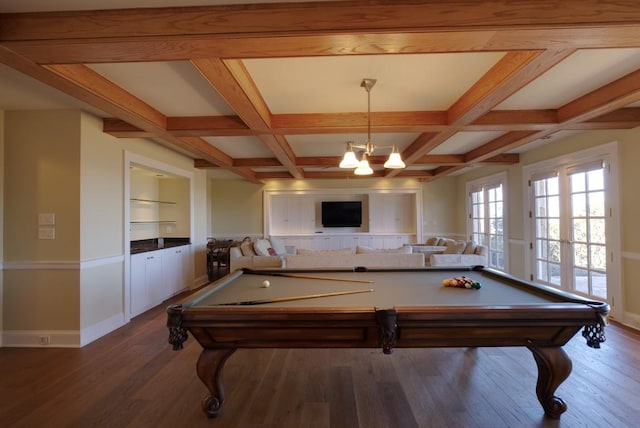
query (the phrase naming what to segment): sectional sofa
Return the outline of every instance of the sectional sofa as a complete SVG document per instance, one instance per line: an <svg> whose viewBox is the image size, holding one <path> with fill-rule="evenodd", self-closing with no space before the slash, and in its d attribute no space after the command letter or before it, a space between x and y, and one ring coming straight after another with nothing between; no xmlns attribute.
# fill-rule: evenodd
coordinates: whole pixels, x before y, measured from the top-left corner
<svg viewBox="0 0 640 428"><path fill-rule="evenodd" d="M429 239L425 245L409 245L395 249L377 249L361 246L356 247L330 250L314 250L284 246L276 236L269 239L245 239L241 245L230 249L230 265L231 271L243 268L257 269L276 268L304 269L309 268L352 268L356 267L379 268L392 267L409 268L418 268L428 266L464 266L487 265L487 254L486 247L475 244L469 241L458 241L442 238Z"/></svg>
<svg viewBox="0 0 640 428"><path fill-rule="evenodd" d="M258 252L254 254L247 252L243 253L241 247L231 247L230 252L230 266L232 271L242 268L260 269L267 268L287 268L294 269L317 268L344 268L365 267L369 268L382 267L425 267L425 254L419 253L413 253L409 247L391 250L379 250L357 246L359 247L330 250L318 250L298 249L289 247L278 253L265 255Z"/></svg>

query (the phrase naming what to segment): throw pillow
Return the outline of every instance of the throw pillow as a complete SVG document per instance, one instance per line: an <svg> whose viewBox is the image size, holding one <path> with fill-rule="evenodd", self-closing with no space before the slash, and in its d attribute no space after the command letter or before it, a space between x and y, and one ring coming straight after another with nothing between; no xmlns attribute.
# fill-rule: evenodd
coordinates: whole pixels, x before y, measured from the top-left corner
<svg viewBox="0 0 640 428"><path fill-rule="evenodd" d="M448 243L444 252L444 254L462 254L465 249L466 245L467 245L465 241L453 241L452 243Z"/></svg>
<svg viewBox="0 0 640 428"><path fill-rule="evenodd" d="M270 242L272 247L275 251L276 255L280 255L281 256L286 254L286 249L284 244L279 238L271 236L270 238Z"/></svg>
<svg viewBox="0 0 640 428"><path fill-rule="evenodd" d="M425 243L426 246L435 246L438 244L439 238L437 237L432 237L428 239L427 239Z"/></svg>
<svg viewBox="0 0 640 428"><path fill-rule="evenodd" d="M269 240L267 239L257 239L255 243L254 244L254 249L258 256L269 256L269 248L273 248Z"/></svg>
<svg viewBox="0 0 640 428"><path fill-rule="evenodd" d="M476 244L472 241L467 241L466 247L463 253L464 254L474 254L474 253L476 249Z"/></svg>
<svg viewBox="0 0 640 428"><path fill-rule="evenodd" d="M240 249L243 256L254 256L257 254L254 250L254 246L253 242L249 241L243 241L240 246Z"/></svg>

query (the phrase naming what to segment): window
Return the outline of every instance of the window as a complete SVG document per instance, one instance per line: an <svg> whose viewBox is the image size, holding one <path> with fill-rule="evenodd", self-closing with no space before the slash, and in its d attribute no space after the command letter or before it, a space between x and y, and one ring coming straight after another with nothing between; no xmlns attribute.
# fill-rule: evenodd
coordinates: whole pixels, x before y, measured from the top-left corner
<svg viewBox="0 0 640 428"><path fill-rule="evenodd" d="M506 173L503 173L467 183L469 221L467 229L470 239L488 248L488 266L505 271L507 265L506 240L506 223L504 217Z"/></svg>

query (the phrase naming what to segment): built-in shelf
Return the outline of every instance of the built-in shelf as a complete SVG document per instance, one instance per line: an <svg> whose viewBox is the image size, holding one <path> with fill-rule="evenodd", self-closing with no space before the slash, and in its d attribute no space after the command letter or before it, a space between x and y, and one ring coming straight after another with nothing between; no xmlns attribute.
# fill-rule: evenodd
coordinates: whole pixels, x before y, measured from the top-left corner
<svg viewBox="0 0 640 428"><path fill-rule="evenodd" d="M166 204L170 204L174 205L177 203L175 202L167 201L155 200L136 198L130 198L130 201L141 202L153 203Z"/></svg>

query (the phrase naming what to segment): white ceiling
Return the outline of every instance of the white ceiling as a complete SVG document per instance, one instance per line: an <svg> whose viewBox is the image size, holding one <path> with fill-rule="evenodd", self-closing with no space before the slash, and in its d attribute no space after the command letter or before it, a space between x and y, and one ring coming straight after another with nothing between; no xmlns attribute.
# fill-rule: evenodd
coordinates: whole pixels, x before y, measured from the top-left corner
<svg viewBox="0 0 640 428"><path fill-rule="evenodd" d="M371 92L371 112L387 112L446 111L505 56L506 50L471 52L376 55L354 55L272 58L242 58L242 63L270 113L274 115L340 113L364 113L367 108L367 94L360 86L361 78L375 78L379 80ZM189 61L159 61L141 62L115 62L86 64L89 68L151 106L166 117L229 116L237 113ZM533 110L556 109L615 80L640 69L640 40L637 47L580 49L496 105L495 110ZM80 108L104 118L113 116L0 63L0 110ZM0 13L184 6L239 5L253 1L161 0L1 0ZM366 140L366 132L329 132L325 133L291 133L284 137L297 158L338 156L344 151L347 141L362 143ZM204 140L233 159L270 158L275 155L256 135L221 135L217 136L201 136ZM456 132L428 153L435 155L456 154L463 155L505 134L506 130L488 129ZM396 145L401 152L406 149L420 136L421 132L390 132L383 129L373 135L375 145ZM506 152L519 153L552 140L538 140ZM286 171L284 167L258 166L255 171ZM217 175L227 177L237 175L217 170ZM286 3L282 0L263 0L259 3ZM633 101L627 107L640 107L640 101ZM309 170L339 170L325 166ZM562 131L565 136L574 131Z"/></svg>

